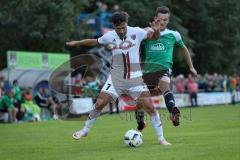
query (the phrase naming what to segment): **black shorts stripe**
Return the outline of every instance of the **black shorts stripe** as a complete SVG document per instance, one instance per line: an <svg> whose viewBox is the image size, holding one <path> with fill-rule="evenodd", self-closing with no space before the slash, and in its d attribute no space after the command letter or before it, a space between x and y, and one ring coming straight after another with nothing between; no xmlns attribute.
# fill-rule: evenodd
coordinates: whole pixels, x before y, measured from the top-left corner
<svg viewBox="0 0 240 160"><path fill-rule="evenodd" d="M124 67L124 73L123 78L126 79L127 75L127 70L126 57L123 52L122 55Z"/></svg>

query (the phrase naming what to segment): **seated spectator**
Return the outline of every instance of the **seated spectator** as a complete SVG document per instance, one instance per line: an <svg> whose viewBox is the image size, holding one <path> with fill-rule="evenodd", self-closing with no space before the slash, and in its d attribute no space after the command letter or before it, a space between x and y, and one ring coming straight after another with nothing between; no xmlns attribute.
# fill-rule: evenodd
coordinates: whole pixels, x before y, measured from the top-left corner
<svg viewBox="0 0 240 160"><path fill-rule="evenodd" d="M58 117L58 113L57 109L58 107L57 105L53 100L52 96L48 94L46 88L40 87L38 93L37 91L37 95L34 98L35 101L37 105L41 108L46 108L52 111L53 113L53 119L58 119L59 115Z"/></svg>
<svg viewBox="0 0 240 160"><path fill-rule="evenodd" d="M14 80L13 83L12 89L13 88L15 92L14 101L14 105L18 110L16 117L17 117L17 120L22 120L24 116L24 113L22 108L21 107L21 103L23 102L22 99L22 92L18 84L18 81L16 80Z"/></svg>
<svg viewBox="0 0 240 160"><path fill-rule="evenodd" d="M25 101L26 102L22 103L22 107L24 110L24 120L27 121L41 121L40 117L41 109L36 104L35 105L31 99L31 93L28 91L26 91L25 96Z"/></svg>
<svg viewBox="0 0 240 160"><path fill-rule="evenodd" d="M99 92L99 86L101 85L100 82L101 81L98 81L95 77L91 76L86 76L86 81L87 85L84 87L84 91L82 92L84 92L84 96L89 97L93 97L91 98L96 99L97 96Z"/></svg>
<svg viewBox="0 0 240 160"><path fill-rule="evenodd" d="M9 89L7 92L7 94L3 96L0 102L0 112L4 112L8 113L9 120L7 121L11 123L12 123L17 121L16 116L17 112L17 108L15 108L13 102L15 93L13 89Z"/></svg>

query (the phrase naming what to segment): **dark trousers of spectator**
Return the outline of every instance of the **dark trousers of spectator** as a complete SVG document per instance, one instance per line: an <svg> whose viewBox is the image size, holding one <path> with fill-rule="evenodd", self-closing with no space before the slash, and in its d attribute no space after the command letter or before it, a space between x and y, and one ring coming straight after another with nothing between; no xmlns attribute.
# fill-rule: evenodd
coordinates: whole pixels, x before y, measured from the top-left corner
<svg viewBox="0 0 240 160"><path fill-rule="evenodd" d="M19 100L15 100L14 105L18 110L18 111L16 116L17 120L23 120L24 114L24 113L21 109L21 101Z"/></svg>
<svg viewBox="0 0 240 160"><path fill-rule="evenodd" d="M190 96L191 106L198 106L197 99L197 93L190 93Z"/></svg>
<svg viewBox="0 0 240 160"><path fill-rule="evenodd" d="M236 101L235 103L236 91L234 90L232 91L231 92L231 104L234 105L235 105Z"/></svg>

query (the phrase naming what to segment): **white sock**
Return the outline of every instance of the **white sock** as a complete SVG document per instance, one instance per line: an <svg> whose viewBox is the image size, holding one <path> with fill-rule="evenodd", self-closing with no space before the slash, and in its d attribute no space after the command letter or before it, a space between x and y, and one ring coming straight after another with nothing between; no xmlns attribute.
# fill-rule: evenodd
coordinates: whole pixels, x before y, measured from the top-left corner
<svg viewBox="0 0 240 160"><path fill-rule="evenodd" d="M85 123L85 125L82 130L83 132L88 133L89 132L91 127L92 127L94 122L96 119L95 118L93 119L88 119Z"/></svg>
<svg viewBox="0 0 240 160"><path fill-rule="evenodd" d="M88 119L85 123L85 125L82 130L83 132L87 133L91 130L90 129L93 125L93 124L98 116L100 115L101 111L99 111L95 109L93 109L90 113Z"/></svg>
<svg viewBox="0 0 240 160"><path fill-rule="evenodd" d="M151 116L151 122L156 132L156 133L158 140L164 140L163 129L159 114L157 111L156 114Z"/></svg>

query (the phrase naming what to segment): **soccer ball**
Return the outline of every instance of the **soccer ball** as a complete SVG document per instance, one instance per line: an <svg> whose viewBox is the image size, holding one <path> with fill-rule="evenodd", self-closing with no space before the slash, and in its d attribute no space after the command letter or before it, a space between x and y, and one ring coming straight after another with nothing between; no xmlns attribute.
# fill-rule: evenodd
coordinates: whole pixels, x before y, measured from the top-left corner
<svg viewBox="0 0 240 160"><path fill-rule="evenodd" d="M136 147L140 146L143 142L143 136L140 132L133 129L132 129L128 131L127 131L124 136L124 143L129 146L132 147Z"/></svg>

